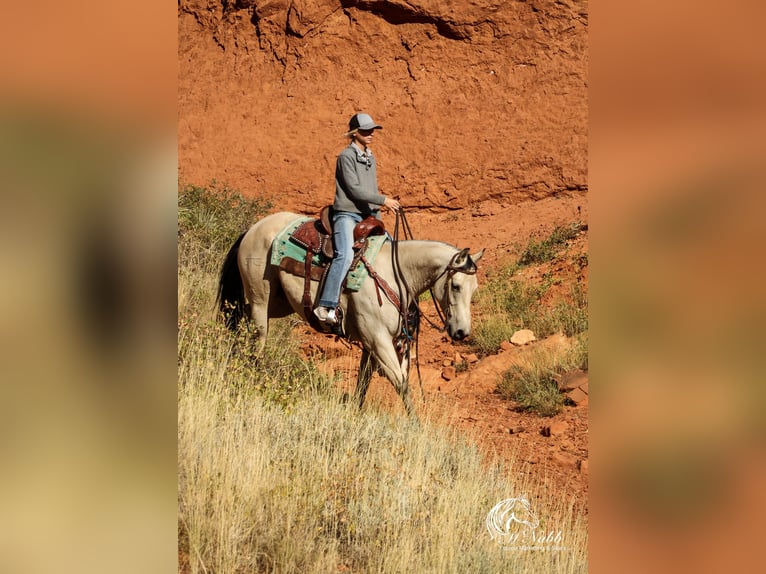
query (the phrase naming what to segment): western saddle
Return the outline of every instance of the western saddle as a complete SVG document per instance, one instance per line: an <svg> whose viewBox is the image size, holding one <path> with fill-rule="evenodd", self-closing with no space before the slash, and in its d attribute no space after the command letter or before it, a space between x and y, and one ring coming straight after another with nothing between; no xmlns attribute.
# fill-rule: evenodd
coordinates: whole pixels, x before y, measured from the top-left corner
<svg viewBox="0 0 766 574"><path fill-rule="evenodd" d="M305 315L311 326L320 331L324 330L312 312L313 304L310 292L311 280L320 282L320 288L334 255L332 236L332 228L333 210L331 205L321 208L318 219L309 220L299 226L293 233L290 239L305 249L306 253L303 262L289 257L284 257L280 262L280 269L297 276L304 277L304 290L302 301ZM354 269L360 260L366 265L371 276L378 282L377 276L364 257L368 237L385 234L385 227L382 221L370 215L355 226L354 233L354 256L350 269Z"/></svg>

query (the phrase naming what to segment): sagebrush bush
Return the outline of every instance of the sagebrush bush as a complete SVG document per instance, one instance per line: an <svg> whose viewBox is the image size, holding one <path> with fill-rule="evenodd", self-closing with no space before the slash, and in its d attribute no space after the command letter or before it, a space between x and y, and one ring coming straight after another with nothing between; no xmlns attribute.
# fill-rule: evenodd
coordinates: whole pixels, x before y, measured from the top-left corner
<svg viewBox="0 0 766 574"><path fill-rule="evenodd" d="M556 382L559 375L574 368L582 368L584 362L587 369L587 353L586 344L579 336L570 347L552 350L534 349L525 363L513 365L503 376L497 387L502 397L515 401L520 409L530 411L542 416L548 417L557 414L565 404L565 397L559 390ZM583 355L584 349L586 353L584 360Z"/></svg>
<svg viewBox="0 0 766 574"><path fill-rule="evenodd" d="M482 319L478 319L473 329L472 342L473 346L480 352L486 354L490 354L497 351L503 341L508 341L516 330L509 317L503 314L491 314Z"/></svg>
<svg viewBox="0 0 766 574"><path fill-rule="evenodd" d="M588 371L589 363L588 336L588 332L584 331L576 335L573 346L567 358L567 364L571 365L574 368L578 368L584 371Z"/></svg>
<svg viewBox="0 0 766 574"><path fill-rule="evenodd" d="M587 300L579 286L572 287L570 298L562 299L555 303L544 303L549 286L536 284L520 279L491 284L477 298L477 323L474 330L474 343L482 352L492 352L497 350L501 342L509 340L513 333L520 329L530 329L539 339L559 332L571 337L588 329L587 308Z"/></svg>
<svg viewBox="0 0 766 574"><path fill-rule="evenodd" d="M570 298L557 304L551 312L552 322L557 332L562 332L568 336L575 336L588 331L588 306L587 297L583 289L578 285L574 285L570 292Z"/></svg>
<svg viewBox="0 0 766 574"><path fill-rule="evenodd" d="M548 371L542 372L522 366L516 365L506 372L498 385L498 390L503 397L517 402L520 409L533 412L541 416L549 417L559 413L564 404L564 397L559 391L553 377L555 373Z"/></svg>

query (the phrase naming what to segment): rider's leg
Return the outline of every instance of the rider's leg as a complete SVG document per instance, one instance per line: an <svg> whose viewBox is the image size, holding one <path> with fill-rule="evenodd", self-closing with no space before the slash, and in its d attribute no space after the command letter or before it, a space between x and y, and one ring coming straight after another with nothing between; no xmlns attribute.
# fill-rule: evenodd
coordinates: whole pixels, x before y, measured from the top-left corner
<svg viewBox="0 0 766 574"><path fill-rule="evenodd" d="M318 304L319 308L325 307L326 311L318 309L319 313L326 315L335 309L339 304L341 286L353 260L353 229L362 218L359 214L344 212L335 212L333 224L333 231L334 257L326 276L322 292Z"/></svg>

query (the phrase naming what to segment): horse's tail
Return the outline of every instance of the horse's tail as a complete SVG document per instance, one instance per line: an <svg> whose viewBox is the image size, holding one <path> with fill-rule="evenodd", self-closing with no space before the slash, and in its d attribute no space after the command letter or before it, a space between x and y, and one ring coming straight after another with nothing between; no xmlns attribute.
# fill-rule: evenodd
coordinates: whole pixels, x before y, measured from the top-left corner
<svg viewBox="0 0 766 574"><path fill-rule="evenodd" d="M231 330L235 330L242 319L246 317L246 311L247 307L244 294L244 289L238 263L238 251L246 232L243 232L234 243L227 254L221 269L218 286L217 305L224 318L226 326Z"/></svg>

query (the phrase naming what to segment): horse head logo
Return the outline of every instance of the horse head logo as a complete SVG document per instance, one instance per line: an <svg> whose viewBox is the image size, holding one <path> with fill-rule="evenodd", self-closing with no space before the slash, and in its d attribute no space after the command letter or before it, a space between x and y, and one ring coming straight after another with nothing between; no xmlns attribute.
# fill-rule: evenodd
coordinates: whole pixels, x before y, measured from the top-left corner
<svg viewBox="0 0 766 574"><path fill-rule="evenodd" d="M539 520L531 508L530 502L523 496L504 500L494 506L487 515L486 524L492 538L500 543L515 543L528 536L534 537L534 532L539 525Z"/></svg>

